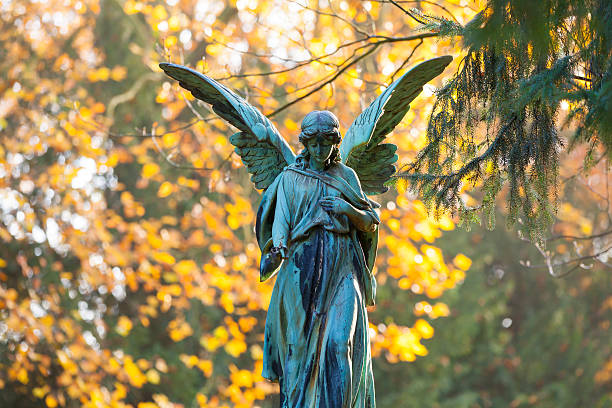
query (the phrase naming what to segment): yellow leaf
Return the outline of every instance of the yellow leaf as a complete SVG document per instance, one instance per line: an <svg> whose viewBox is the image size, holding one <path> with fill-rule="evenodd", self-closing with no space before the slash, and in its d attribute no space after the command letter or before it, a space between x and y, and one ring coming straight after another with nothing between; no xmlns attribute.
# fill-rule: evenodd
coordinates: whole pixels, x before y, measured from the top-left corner
<svg viewBox="0 0 612 408"><path fill-rule="evenodd" d="M188 275L196 271L197 267L194 261L192 260L183 260L179 262L178 262L174 268L179 275Z"/></svg>
<svg viewBox="0 0 612 408"><path fill-rule="evenodd" d="M106 81L109 79L110 75L110 69L107 67L103 67L97 70L97 78L102 81Z"/></svg>
<svg viewBox="0 0 612 408"><path fill-rule="evenodd" d="M422 319L418 319L415 323L415 328L420 334L423 338L428 339L432 337L434 332L434 330L432 326L426 321Z"/></svg>
<svg viewBox="0 0 612 408"><path fill-rule="evenodd" d="M200 360L197 364L198 368L203 372L206 377L210 377L212 375L213 367L212 361L208 360Z"/></svg>
<svg viewBox="0 0 612 408"><path fill-rule="evenodd" d="M158 262L167 264L171 265L175 264L175 258L170 254L166 252L154 252L152 255L153 259Z"/></svg>
<svg viewBox="0 0 612 408"><path fill-rule="evenodd" d="M225 349L227 353L234 357L237 357L247 350L246 344L244 341L236 339L232 339L225 345Z"/></svg>
<svg viewBox="0 0 612 408"><path fill-rule="evenodd" d="M198 364L199 360L197 356L193 355L185 356L187 355L183 356L180 357L186 357L181 359L185 364L187 367L191 368L197 364Z"/></svg>
<svg viewBox="0 0 612 408"><path fill-rule="evenodd" d="M223 293L220 298L219 301L220 304L228 314L229 314L233 313L235 308L233 303L232 298L228 293Z"/></svg>
<svg viewBox="0 0 612 408"><path fill-rule="evenodd" d="M221 345L221 341L218 338L214 337L202 337L200 340L200 344L208 350L210 351L214 351L218 349Z"/></svg>
<svg viewBox="0 0 612 408"><path fill-rule="evenodd" d="M165 288L168 293L176 297L176 296L180 296L180 295L182 291L181 286L177 284L173 284L171 285L165 287Z"/></svg>
<svg viewBox="0 0 612 408"><path fill-rule="evenodd" d="M46 386L42 387L37 387L33 389L32 394L38 398L42 398L46 395L50 388L47 384Z"/></svg>
<svg viewBox="0 0 612 408"><path fill-rule="evenodd" d="M180 19L177 15L174 15L170 17L168 21L169 29L172 31L177 31L181 28Z"/></svg>
<svg viewBox="0 0 612 408"><path fill-rule="evenodd" d="M119 157L120 158L118 153L111 153L107 159L105 164L107 165L105 166L112 168L116 166L119 161Z"/></svg>
<svg viewBox="0 0 612 408"><path fill-rule="evenodd" d="M183 322L177 322L176 320L169 323L169 336L174 342L178 342L189 336L193 334L193 330L190 325L186 322L182 321Z"/></svg>
<svg viewBox="0 0 612 408"><path fill-rule="evenodd" d="M17 373L17 380L22 383L24 384L28 384L29 380L28 374L25 368L23 368L23 367L19 369Z"/></svg>
<svg viewBox="0 0 612 408"><path fill-rule="evenodd" d="M120 316L118 320L116 331L122 336L127 336L131 330L133 326L133 324L131 320L125 316Z"/></svg>
<svg viewBox="0 0 612 408"><path fill-rule="evenodd" d="M197 393L196 396L197 401L200 407L202 408L207 406L207 397L204 395L200 393Z"/></svg>
<svg viewBox="0 0 612 408"><path fill-rule="evenodd" d="M112 395L113 399L119 400L124 399L127 395L127 389L123 384L116 382L115 383L115 391L113 391Z"/></svg>
<svg viewBox="0 0 612 408"><path fill-rule="evenodd" d="M162 143L164 147L169 148L173 147L178 143L180 139L178 134L175 132L173 133L168 133L163 135L162 138Z"/></svg>
<svg viewBox="0 0 612 408"><path fill-rule="evenodd" d="M162 20L166 18L167 17L167 13L164 7L160 5L157 5L153 10L152 17L157 20Z"/></svg>
<svg viewBox="0 0 612 408"><path fill-rule="evenodd" d="M133 361L131 357L125 357L124 367L125 371L128 376L130 384L138 388L142 387L142 385L146 383L146 377L142 373L138 367Z"/></svg>
<svg viewBox="0 0 612 408"><path fill-rule="evenodd" d="M169 283L173 283L178 282L178 278L176 274L171 272L164 272L162 276L164 281Z"/></svg>
<svg viewBox="0 0 612 408"><path fill-rule="evenodd" d="M147 240L151 246L151 247L155 249L159 249L163 244L163 243L162 239L158 236L152 233L148 233L147 236Z"/></svg>
<svg viewBox="0 0 612 408"><path fill-rule="evenodd" d="M227 217L227 225L233 230L235 230L240 227L240 217L237 216L232 214Z"/></svg>
<svg viewBox="0 0 612 408"><path fill-rule="evenodd" d="M213 335L217 338L224 342L228 340L229 335L227 331L224 326L219 326L213 331Z"/></svg>
<svg viewBox="0 0 612 408"><path fill-rule="evenodd" d="M92 107L92 111L95 113L101 113L105 112L105 105L99 102L96 102Z"/></svg>
<svg viewBox="0 0 612 408"><path fill-rule="evenodd" d="M137 408L159 408L159 407L156 403L150 402L140 402L139 404L138 402Z"/></svg>
<svg viewBox="0 0 612 408"><path fill-rule="evenodd" d="M157 193L158 197L163 198L169 196L173 191L173 186L170 182L166 181L161 184Z"/></svg>
<svg viewBox="0 0 612 408"><path fill-rule="evenodd" d="M4 259L0 258L0 268L6 267L7 265L6 261Z"/></svg>
<svg viewBox="0 0 612 408"><path fill-rule="evenodd" d="M128 14L135 14L141 12L143 8L143 4L139 2L131 1L126 1L124 5L124 11Z"/></svg>
<svg viewBox="0 0 612 408"><path fill-rule="evenodd" d="M297 123L292 120L288 118L286 120L285 118L284 124L288 131L291 132L295 132L298 130L299 126Z"/></svg>
<svg viewBox="0 0 612 408"><path fill-rule="evenodd" d="M454 258L453 262L456 266L464 271L467 271L471 265L472 261L467 257L464 255L460 253Z"/></svg>
<svg viewBox="0 0 612 408"><path fill-rule="evenodd" d="M251 372L243 369L232 373L230 376L231 381L236 385L240 387L245 387L250 388L253 384L253 377Z"/></svg>
<svg viewBox="0 0 612 408"><path fill-rule="evenodd" d="M49 394L45 399L45 402L48 408L54 408L58 406L58 403L54 396L53 396Z"/></svg>
<svg viewBox="0 0 612 408"><path fill-rule="evenodd" d="M433 307L431 315L432 318L443 317L447 316L451 313L447 305L443 303L436 303Z"/></svg>
<svg viewBox="0 0 612 408"><path fill-rule="evenodd" d="M173 35L166 37L164 44L165 43L165 48L170 48L176 45L178 40L177 41L177 37Z"/></svg>
<svg viewBox="0 0 612 408"><path fill-rule="evenodd" d="M79 109L79 113L84 119L88 119L91 117L92 113L90 109L86 107L82 107Z"/></svg>
<svg viewBox="0 0 612 408"><path fill-rule="evenodd" d="M387 223L388 227L393 231L398 231L400 227L400 223L399 220L395 219L389 219Z"/></svg>
<svg viewBox="0 0 612 408"><path fill-rule="evenodd" d="M425 346L418 342L417 342L412 345L412 352L416 355L420 356L424 356L428 354L428 351Z"/></svg>
<svg viewBox="0 0 612 408"><path fill-rule="evenodd" d="M146 377L149 383L155 384L159 384L160 380L160 376L158 372L156 370L152 369L151 369L146 373Z"/></svg>
<svg viewBox="0 0 612 408"><path fill-rule="evenodd" d="M254 316L250 316L248 317L241 317L238 322L241 331L246 333L247 332L251 330L257 323L257 318L253 317Z"/></svg>
<svg viewBox="0 0 612 408"><path fill-rule="evenodd" d="M157 164L153 163L148 163L143 166L142 171L142 176L146 178L150 178L159 172L160 168Z"/></svg>
<svg viewBox="0 0 612 408"><path fill-rule="evenodd" d="M111 79L118 82L122 80L126 77L127 73L127 69L125 67L121 66L115 66L111 71L110 75Z"/></svg>

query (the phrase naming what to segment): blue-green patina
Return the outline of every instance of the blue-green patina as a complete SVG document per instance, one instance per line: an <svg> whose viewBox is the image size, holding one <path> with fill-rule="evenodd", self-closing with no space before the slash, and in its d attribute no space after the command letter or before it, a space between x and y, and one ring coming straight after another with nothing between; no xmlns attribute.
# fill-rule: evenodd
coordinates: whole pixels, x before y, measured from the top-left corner
<svg viewBox="0 0 612 408"><path fill-rule="evenodd" d="M339 162L320 172L295 164L288 166L265 192L258 213L257 226L258 240L262 249L271 238L275 245L287 242L288 254L278 273L266 321L263 377L280 382L282 407L375 407L366 305L374 305L375 281L371 271L375 260L378 230L358 231L345 214L335 214L323 209L320 202L323 197L334 196L342 198L354 207L369 213L374 220L379 220L373 208L377 205L366 197L353 170Z"/></svg>
<svg viewBox="0 0 612 408"><path fill-rule="evenodd" d="M374 210L378 205L365 196L385 192L395 170L396 146L385 142L387 136L403 118L411 101L423 90L423 85L440 74L453 58L447 55L422 62L388 86L353 122L342 139L339 131L340 123L330 111L312 111L304 119L299 137L306 149L298 156L268 118L238 95L212 78L186 67L162 62L159 67L197 98L211 105L214 112L240 130L229 138L248 170L256 187L264 191L257 218L257 238L262 251L261 280L266 280L277 270L282 256L286 258L279 270L266 321L263 376L280 383L282 408L371 408L375 406L366 306L374 304L375 282L372 271L376 254L378 216Z"/></svg>

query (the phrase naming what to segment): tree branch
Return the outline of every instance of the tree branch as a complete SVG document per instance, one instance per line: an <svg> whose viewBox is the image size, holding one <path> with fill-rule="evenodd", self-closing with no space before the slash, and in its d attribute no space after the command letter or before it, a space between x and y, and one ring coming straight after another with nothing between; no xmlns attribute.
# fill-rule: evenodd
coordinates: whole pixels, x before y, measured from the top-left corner
<svg viewBox="0 0 612 408"><path fill-rule="evenodd" d="M115 96L109 101L107 109L107 117L113 120L114 118L114 111L118 105L130 101L135 97L146 82L159 80L163 78L163 75L159 72L151 72L147 74L142 76L136 80L130 89L123 93Z"/></svg>
<svg viewBox="0 0 612 408"><path fill-rule="evenodd" d="M344 67L336 72L333 76L320 85L316 87L304 95L293 100L283 105L274 111L267 115L269 118L274 116L279 113L296 103L308 97L323 88L328 84L332 82L337 78L350 67L358 62L375 51L381 43L374 43L370 49L360 56L356 58Z"/></svg>
<svg viewBox="0 0 612 408"><path fill-rule="evenodd" d="M332 82L348 69L350 67L374 52L380 45L387 43L399 42L404 41L421 40L425 38L436 37L438 33L423 33L410 36L395 38L386 38L369 44L370 49L363 54L350 61L343 67L322 83L306 94L291 101L265 116L271 117L281 112L296 103L308 97Z"/></svg>
<svg viewBox="0 0 612 408"><path fill-rule="evenodd" d="M553 241L561 239L576 240L590 240L603 237L604 236L612 234L612 229L601 233L588 236L582 236L562 235L558 235L550 237L547 241Z"/></svg>
<svg viewBox="0 0 612 408"><path fill-rule="evenodd" d="M395 1L393 0L386 0L391 3L413 19L414 20L423 25L424 25L428 24L426 22L419 19L412 13L409 11L405 9Z"/></svg>

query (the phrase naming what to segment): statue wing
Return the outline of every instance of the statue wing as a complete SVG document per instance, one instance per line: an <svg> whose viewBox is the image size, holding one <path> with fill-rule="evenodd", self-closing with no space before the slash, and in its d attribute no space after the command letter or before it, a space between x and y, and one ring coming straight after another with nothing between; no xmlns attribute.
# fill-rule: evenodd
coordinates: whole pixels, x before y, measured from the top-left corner
<svg viewBox="0 0 612 408"><path fill-rule="evenodd" d="M179 81L180 86L191 92L193 96L211 105L214 112L241 131L230 136L230 141L251 175L251 179L258 189L266 189L287 165L293 163L296 157L292 149L268 118L242 98L228 88L211 78L187 67L170 63L159 63L160 68L169 76Z"/></svg>
<svg viewBox="0 0 612 408"><path fill-rule="evenodd" d="M403 118L410 108L409 103L419 95L425 84L443 72L445 68L452 60L452 56L442 56L422 62L407 72L394 82L365 109L354 121L344 136L340 149L342 162L353 169L358 175L364 192L369 195L385 193L389 188L384 185L395 172L394 164L398 159L396 153L397 145L381 143Z"/></svg>

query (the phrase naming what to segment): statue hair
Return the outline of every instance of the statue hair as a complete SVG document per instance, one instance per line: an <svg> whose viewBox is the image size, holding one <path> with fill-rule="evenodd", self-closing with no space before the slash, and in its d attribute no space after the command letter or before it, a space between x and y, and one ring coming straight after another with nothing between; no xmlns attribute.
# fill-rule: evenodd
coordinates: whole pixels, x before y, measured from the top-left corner
<svg viewBox="0 0 612 408"><path fill-rule="evenodd" d="M305 116L301 124L301 132L299 136L299 141L305 147L299 154L296 159L296 163L303 167L310 159L310 154L306 147L306 143L313 138L320 135L333 143L332 152L326 164L326 167L333 163L341 160L338 146L342 139L339 129L340 124L338 119L331 111L312 111Z"/></svg>

